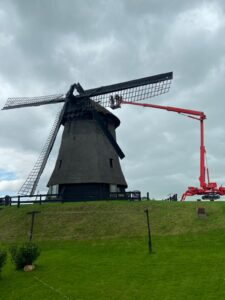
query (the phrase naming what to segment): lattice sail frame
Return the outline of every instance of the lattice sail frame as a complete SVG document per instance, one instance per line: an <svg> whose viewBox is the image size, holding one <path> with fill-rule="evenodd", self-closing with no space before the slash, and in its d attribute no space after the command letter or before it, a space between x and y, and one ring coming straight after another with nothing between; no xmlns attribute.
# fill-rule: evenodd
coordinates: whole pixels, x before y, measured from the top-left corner
<svg viewBox="0 0 225 300"><path fill-rule="evenodd" d="M102 106L106 107L110 107L111 105L110 98L111 96L115 97L116 95L121 96L123 101L124 100L131 102L135 102L154 97L167 93L169 91L171 83L172 80L166 80L166 81L147 84L143 86L140 86L120 91L117 92L117 91L101 95L95 96L90 98L96 102L99 102Z"/></svg>
<svg viewBox="0 0 225 300"><path fill-rule="evenodd" d="M54 94L56 95L52 95L33 97L16 97L8 98L3 109L3 110L24 107L37 106L41 105L54 103L63 102L65 101L65 95L63 94Z"/></svg>
<svg viewBox="0 0 225 300"><path fill-rule="evenodd" d="M37 160L32 170L28 176L26 180L20 189L18 193L20 195L34 195L36 189L41 175L42 174L47 162L49 156L53 146L59 129L61 124L65 109L65 103L64 105L57 114L56 118L52 127L49 135L46 142L45 143L40 155Z"/></svg>

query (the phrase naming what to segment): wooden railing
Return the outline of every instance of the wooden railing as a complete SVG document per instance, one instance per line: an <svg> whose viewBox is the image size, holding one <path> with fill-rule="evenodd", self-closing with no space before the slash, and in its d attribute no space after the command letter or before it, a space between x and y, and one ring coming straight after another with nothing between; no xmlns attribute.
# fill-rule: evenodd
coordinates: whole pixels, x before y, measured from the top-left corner
<svg viewBox="0 0 225 300"><path fill-rule="evenodd" d="M56 203L73 202L96 201L96 195L93 195L93 197L89 196L86 198L82 195L69 195L68 198L63 197L58 194L39 194L30 196L23 195L11 196L7 196L0 198L0 205L10 206L15 204L18 208L22 205L27 204L37 204L41 205L44 203ZM128 200L132 201L137 200L141 200L141 194L142 193L134 191L136 192L119 192L109 193L108 197L103 197L105 198L100 200Z"/></svg>

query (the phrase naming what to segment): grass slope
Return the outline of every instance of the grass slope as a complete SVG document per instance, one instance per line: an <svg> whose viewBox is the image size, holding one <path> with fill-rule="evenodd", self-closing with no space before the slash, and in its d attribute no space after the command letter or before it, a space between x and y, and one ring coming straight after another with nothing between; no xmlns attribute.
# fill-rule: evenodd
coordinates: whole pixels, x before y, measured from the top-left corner
<svg viewBox="0 0 225 300"><path fill-rule="evenodd" d="M34 240L38 242L43 252L37 262L37 269L30 273L19 272L15 270L9 259L7 265L3 270L0 282L0 291L1 299L103 299L210 299L225 299L225 203L190 203L146 202L121 202L70 203L36 206L25 206L18 209L14 207L3 208L0 212L0 239L2 247L7 247L13 242L26 240L30 222L30 217L26 213L32 210L42 210L37 217L34 230ZM145 208L149 207L150 211L154 253L149 255L147 249ZM203 219L196 218L196 209L198 205L206 207L208 217Z"/></svg>

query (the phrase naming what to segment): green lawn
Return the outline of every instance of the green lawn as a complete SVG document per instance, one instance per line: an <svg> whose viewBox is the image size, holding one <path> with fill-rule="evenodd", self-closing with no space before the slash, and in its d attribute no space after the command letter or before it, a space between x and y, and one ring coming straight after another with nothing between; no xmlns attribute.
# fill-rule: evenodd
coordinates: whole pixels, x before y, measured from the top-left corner
<svg viewBox="0 0 225 300"><path fill-rule="evenodd" d="M147 202L143 203L97 202L98 203L69 204L35 207L42 211L35 225L34 238L38 243L43 252L37 261L37 267L35 271L28 273L15 270L9 259L3 270L0 282L0 299L20 300L33 299L154 299L160 300L189 299L225 299L225 203L177 203ZM32 207L22 207L18 209L13 207L0 210L0 225L2 229L0 235L2 246L7 248L13 241L26 241L29 225L29 218L26 214ZM143 210L146 206L150 209L153 243L153 255L148 254L146 222ZM198 219L195 211L197 205L205 206L208 214L208 218Z"/></svg>

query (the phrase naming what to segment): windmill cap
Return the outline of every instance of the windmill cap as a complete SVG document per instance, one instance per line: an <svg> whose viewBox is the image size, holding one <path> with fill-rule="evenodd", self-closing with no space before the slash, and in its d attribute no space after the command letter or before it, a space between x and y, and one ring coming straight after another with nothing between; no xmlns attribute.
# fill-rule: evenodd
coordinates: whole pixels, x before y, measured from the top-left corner
<svg viewBox="0 0 225 300"><path fill-rule="evenodd" d="M79 115L79 113L84 114L86 110L88 115L89 112L91 117L91 112L93 109L99 113L113 123L116 129L120 124L120 121L118 117L117 117L112 113L104 107L102 106L98 103L90 99L87 100L81 99L80 100L72 101L68 103L63 121L62 122L63 125L67 119L68 118L72 117ZM84 101L86 101L86 109L84 106Z"/></svg>

